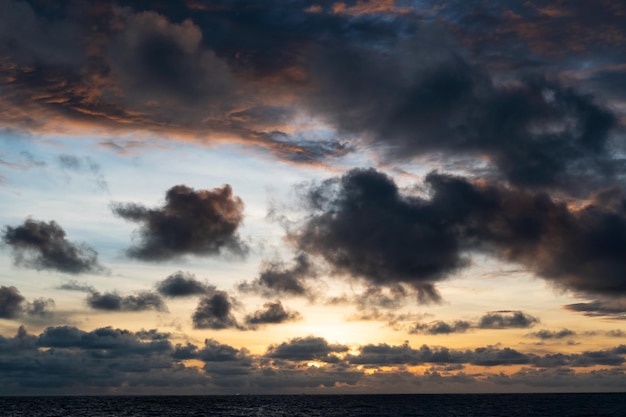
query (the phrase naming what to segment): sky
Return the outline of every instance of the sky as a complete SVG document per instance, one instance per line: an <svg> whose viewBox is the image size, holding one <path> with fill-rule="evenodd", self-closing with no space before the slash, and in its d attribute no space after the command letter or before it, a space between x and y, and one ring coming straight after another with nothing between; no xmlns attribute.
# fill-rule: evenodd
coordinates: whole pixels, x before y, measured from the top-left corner
<svg viewBox="0 0 626 417"><path fill-rule="evenodd" d="M472 0L132 0L2 0L0 8L0 395L444 393L626 391L626 5L616 1Z"/></svg>

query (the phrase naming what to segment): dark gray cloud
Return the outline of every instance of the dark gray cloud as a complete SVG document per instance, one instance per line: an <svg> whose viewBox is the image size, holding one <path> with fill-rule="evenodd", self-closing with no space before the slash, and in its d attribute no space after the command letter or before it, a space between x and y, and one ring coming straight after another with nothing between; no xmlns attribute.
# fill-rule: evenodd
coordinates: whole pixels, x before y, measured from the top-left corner
<svg viewBox="0 0 626 417"><path fill-rule="evenodd" d="M23 303L25 299L20 293L18 289L14 287L0 286L0 318L10 319L21 316L23 309Z"/></svg>
<svg viewBox="0 0 626 417"><path fill-rule="evenodd" d="M419 291L421 300L438 300L439 296L431 283L443 278L449 273L466 265L467 261L461 256L458 239L450 224L438 219L441 214L429 206L426 201L403 196L391 178L372 169L366 170L354 170L339 179L328 180L310 190L306 197L313 214L296 234L297 244L300 250L321 256L340 273L346 273L363 278L376 285L403 282L410 284Z"/></svg>
<svg viewBox="0 0 626 417"><path fill-rule="evenodd" d="M477 326L482 329L494 329L517 328L527 328L532 327L539 322L539 319L521 311L497 311L495 312L491 312L486 314L479 319Z"/></svg>
<svg viewBox="0 0 626 417"><path fill-rule="evenodd" d="M55 221L45 222L29 218L25 220L23 224L15 227L5 225L2 235L3 241L13 249L14 261L16 265L42 270L55 270L60 272L73 274L90 273L100 273L105 270L98 262L97 252L89 246L83 243L74 243L67 240L65 231Z"/></svg>
<svg viewBox="0 0 626 417"><path fill-rule="evenodd" d="M89 307L99 310L112 311L126 311L130 312L151 310L162 311L167 311L167 307L159 295L148 291L144 291L136 294L123 296L114 292L101 293L99 292L93 292L87 296L86 301Z"/></svg>
<svg viewBox="0 0 626 417"><path fill-rule="evenodd" d="M177 271L158 283L157 284L157 291L162 295L166 297L184 297L196 295L203 295L215 291L215 287L208 285L197 280L194 274L187 272Z"/></svg>
<svg viewBox="0 0 626 417"><path fill-rule="evenodd" d="M231 328L243 329L238 323L233 314L235 303L231 297L225 291L217 291L212 295L201 299L192 317L193 324L194 328L203 329L212 329L217 330Z"/></svg>
<svg viewBox="0 0 626 417"><path fill-rule="evenodd" d="M265 355L269 358L296 361L315 360L332 363L338 361L337 353L344 353L348 351L348 346L337 344L330 344L324 339L319 337L309 336L307 337L295 338L283 343L269 346Z"/></svg>
<svg viewBox="0 0 626 417"><path fill-rule="evenodd" d="M306 278L311 278L316 276L315 268L306 254L299 254L294 259L293 266L288 266L282 261L267 261L263 263L261 272L258 278L249 283L247 281L238 285L238 290L242 292L250 292L259 293L267 297L271 297L283 295L302 296L312 296L311 291L305 282Z"/></svg>
<svg viewBox="0 0 626 417"><path fill-rule="evenodd" d="M218 255L225 251L241 255L247 254L247 246L239 237L237 230L243 220L243 203L239 197L234 196L229 185L211 190L195 190L182 184L171 188L166 192L165 205L160 208L150 209L137 204L113 204L112 209L115 214L127 220L140 223L139 242L127 251L129 256L148 261L164 261L187 255Z"/></svg>
<svg viewBox="0 0 626 417"><path fill-rule="evenodd" d="M286 322L298 320L302 316L297 312L285 309L280 301L276 300L277 301L265 303L264 308L246 316L245 321L248 326L255 327L260 325L273 324L278 324Z"/></svg>
<svg viewBox="0 0 626 417"><path fill-rule="evenodd" d="M390 177L372 169L355 169L338 178L333 178L307 188L304 197L310 213L300 225L289 227L290 236L299 250L321 257L338 273L349 275L375 285L407 284L417 290L421 301L440 299L434 284L469 264L468 254L477 251L490 254L507 261L519 263L559 287L577 292L615 296L626 291L622 277L626 270L624 251L626 239L626 214L623 210L624 194L611 189L608 201L601 192L579 208L573 208L543 192L535 192L483 182L473 183L464 178L432 173L427 176L428 198L401 191Z"/></svg>
<svg viewBox="0 0 626 417"><path fill-rule="evenodd" d="M576 336L576 332L565 328L558 331L553 331L545 329L540 330L536 332L530 333L527 335L529 336L538 338L542 340L559 339Z"/></svg>

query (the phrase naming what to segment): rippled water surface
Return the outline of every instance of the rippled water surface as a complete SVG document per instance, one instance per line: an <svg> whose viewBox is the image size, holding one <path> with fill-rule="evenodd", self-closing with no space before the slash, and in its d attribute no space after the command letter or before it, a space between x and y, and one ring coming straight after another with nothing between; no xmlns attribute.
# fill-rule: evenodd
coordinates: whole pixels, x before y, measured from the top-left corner
<svg viewBox="0 0 626 417"><path fill-rule="evenodd" d="M383 417L420 416L436 417L441 416L509 416L554 416L558 417L591 416L626 416L626 394L503 394L499 395L348 395L320 396L235 396L115 397L0 397L0 416L26 416L30 417L47 416L131 417L142 416L283 416L288 417L331 416L379 416Z"/></svg>

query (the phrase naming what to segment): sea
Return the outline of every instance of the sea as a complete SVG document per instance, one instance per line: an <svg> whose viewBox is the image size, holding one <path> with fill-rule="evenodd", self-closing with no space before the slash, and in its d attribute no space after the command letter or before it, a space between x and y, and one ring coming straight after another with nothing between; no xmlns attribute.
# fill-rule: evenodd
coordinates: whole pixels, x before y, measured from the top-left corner
<svg viewBox="0 0 626 417"><path fill-rule="evenodd" d="M484 417L548 416L557 417L610 416L626 417L626 394L591 394L456 394L434 395L429 394L409 395L252 395L230 396L118 396L100 397L96 396L82 397L0 397L0 416L55 417L81 416L90 417L189 416L235 416L332 417L336 416L347 417L366 416L387 417L418 416L437 417L441 416Z"/></svg>

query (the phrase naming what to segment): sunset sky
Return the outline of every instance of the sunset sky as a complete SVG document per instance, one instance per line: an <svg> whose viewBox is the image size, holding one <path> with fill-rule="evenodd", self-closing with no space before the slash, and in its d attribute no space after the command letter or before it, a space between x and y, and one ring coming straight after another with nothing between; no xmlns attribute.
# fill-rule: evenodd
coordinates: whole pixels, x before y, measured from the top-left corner
<svg viewBox="0 0 626 417"><path fill-rule="evenodd" d="M335 1L281 0L0 0L0 394L275 394L626 391L626 4L610 0L379 0Z"/></svg>

